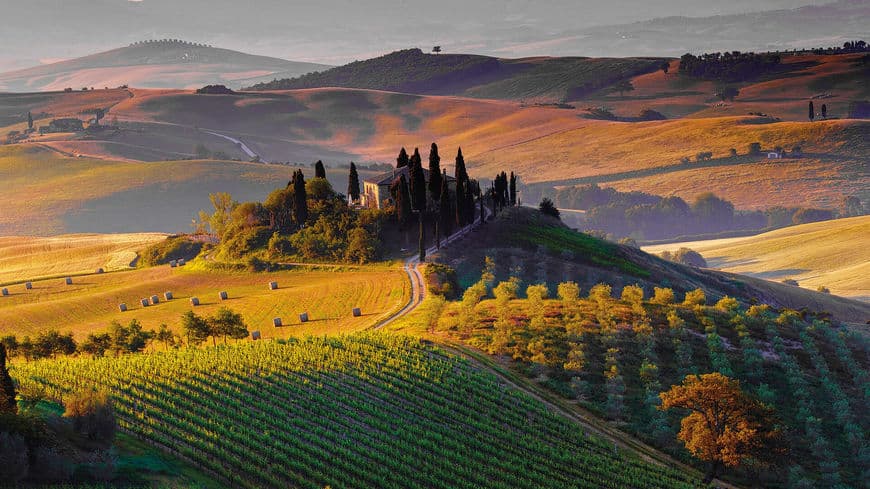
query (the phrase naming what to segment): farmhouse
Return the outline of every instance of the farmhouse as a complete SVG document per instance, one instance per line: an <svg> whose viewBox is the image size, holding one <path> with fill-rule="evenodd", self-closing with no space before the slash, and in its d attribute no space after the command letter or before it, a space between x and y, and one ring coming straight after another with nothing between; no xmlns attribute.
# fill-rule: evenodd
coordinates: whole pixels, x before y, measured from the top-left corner
<svg viewBox="0 0 870 489"><path fill-rule="evenodd" d="M385 173L365 179L363 183L364 188L361 197L361 203L364 207L381 209L389 205L392 201L390 190L391 185L403 176L410 185L410 167L406 166L407 167L397 168ZM447 176L448 187L451 191L455 191L455 178ZM423 171L425 180L428 185L430 177L429 170L424 168Z"/></svg>
<svg viewBox="0 0 870 489"><path fill-rule="evenodd" d="M56 133L79 132L84 130L83 124L81 120L77 118L62 118L53 120L46 126L39 126L39 134Z"/></svg>

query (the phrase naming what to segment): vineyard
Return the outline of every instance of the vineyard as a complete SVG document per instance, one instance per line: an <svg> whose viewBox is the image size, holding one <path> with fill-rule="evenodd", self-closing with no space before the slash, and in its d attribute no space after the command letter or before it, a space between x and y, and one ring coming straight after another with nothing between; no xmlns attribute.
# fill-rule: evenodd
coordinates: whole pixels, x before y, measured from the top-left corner
<svg viewBox="0 0 870 489"><path fill-rule="evenodd" d="M499 384L496 378L475 368L471 363L407 337L362 332L351 336L250 343L203 349L182 349L152 354L96 359L72 358L16 364L11 371L25 393L39 393L58 400L81 389L104 388L113 393L123 429L157 445L169 448L234 487L317 488L367 487L440 488L472 487L681 488L697 487L695 482L676 470L644 462L595 437L585 434L577 425L548 411L544 405L528 396Z"/></svg>

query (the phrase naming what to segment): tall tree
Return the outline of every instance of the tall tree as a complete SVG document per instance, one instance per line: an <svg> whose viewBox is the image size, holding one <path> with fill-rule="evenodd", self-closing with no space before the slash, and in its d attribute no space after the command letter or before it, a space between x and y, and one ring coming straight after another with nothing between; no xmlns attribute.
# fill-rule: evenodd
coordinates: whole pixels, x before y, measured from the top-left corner
<svg viewBox="0 0 870 489"><path fill-rule="evenodd" d="M424 170L423 172L421 158L418 150L416 147L414 153L410 160L410 191L412 199L412 206L414 210L421 212L426 211L426 195L427 191Z"/></svg>
<svg viewBox="0 0 870 489"><path fill-rule="evenodd" d="M814 104L811 100L808 105L808 117L810 121L813 121L815 116L814 108Z"/></svg>
<svg viewBox="0 0 870 489"><path fill-rule="evenodd" d="M303 227L308 218L307 196L304 175L301 169L296 171L292 182L293 184L293 217L295 222L298 227Z"/></svg>
<svg viewBox="0 0 870 489"><path fill-rule="evenodd" d="M212 337L222 336L225 344L228 336L234 339L242 339L247 337L249 332L245 323L241 315L225 307L221 307L214 316L208 318L207 321Z"/></svg>
<svg viewBox="0 0 870 489"><path fill-rule="evenodd" d="M4 413L17 414L17 408L15 387L11 377L9 374L6 366L7 352L5 344L0 343L0 413Z"/></svg>
<svg viewBox="0 0 870 489"><path fill-rule="evenodd" d="M509 188L509 192L510 206L517 206L517 179L515 174L511 171L510 178Z"/></svg>
<svg viewBox="0 0 870 489"><path fill-rule="evenodd" d="M454 173L454 177L456 181L456 203L455 207L456 217L456 224L461 227L467 224L467 214L468 175L466 169L463 155L460 146L455 160Z"/></svg>
<svg viewBox="0 0 870 489"><path fill-rule="evenodd" d="M662 401L660 409L680 408L688 411L688 415L682 419L681 430L677 436L694 456L711 464L703 482L708 483L717 477L722 466L735 467L747 461L764 462L763 458L777 451L780 432L769 408L742 391L739 382L717 372L708 374L687 376L681 385L674 386L659 395Z"/></svg>
<svg viewBox="0 0 870 489"><path fill-rule="evenodd" d="M826 119L827 117L827 109L826 104L823 103L821 107L821 115L823 119Z"/></svg>
<svg viewBox="0 0 870 489"><path fill-rule="evenodd" d="M429 178L428 187L432 201L436 203L440 201L441 187L442 187L441 180L440 157L437 144L433 142L430 149L429 158Z"/></svg>
<svg viewBox="0 0 870 489"><path fill-rule="evenodd" d="M360 200L360 187L359 176L354 162L350 162L350 166L348 186L348 195L353 203Z"/></svg>
<svg viewBox="0 0 870 489"><path fill-rule="evenodd" d="M401 168L409 165L410 160L408 155L404 147L402 147L397 158L397 163L396 167Z"/></svg>
<svg viewBox="0 0 870 489"><path fill-rule="evenodd" d="M27 117L28 129L31 130L33 129L34 122L33 120L32 113L29 111L28 110Z"/></svg>
<svg viewBox="0 0 870 489"><path fill-rule="evenodd" d="M326 178L326 174L325 167L322 161L318 160L315 164L315 178Z"/></svg>
<svg viewBox="0 0 870 489"><path fill-rule="evenodd" d="M667 74L669 70L669 64L671 64L667 61L662 61L660 65L660 69L662 70L664 74Z"/></svg>
<svg viewBox="0 0 870 489"><path fill-rule="evenodd" d="M400 177L396 195L396 204L397 216L400 229L405 229L411 215L411 198L406 180L404 174L399 176Z"/></svg>
<svg viewBox="0 0 870 489"><path fill-rule="evenodd" d="M192 310L183 314L182 317L181 324L187 338L187 345L199 345L207 339L210 334L210 329L206 319L196 314Z"/></svg>
<svg viewBox="0 0 870 489"><path fill-rule="evenodd" d="M426 252L424 227L423 212L419 212L419 231L418 240L419 256L419 260L421 263L425 262Z"/></svg>
<svg viewBox="0 0 870 489"><path fill-rule="evenodd" d="M444 169L442 175L442 187L440 192L439 215L440 224L439 231L446 237L450 236L453 222L455 222L455 218L451 206L450 193L446 169Z"/></svg>

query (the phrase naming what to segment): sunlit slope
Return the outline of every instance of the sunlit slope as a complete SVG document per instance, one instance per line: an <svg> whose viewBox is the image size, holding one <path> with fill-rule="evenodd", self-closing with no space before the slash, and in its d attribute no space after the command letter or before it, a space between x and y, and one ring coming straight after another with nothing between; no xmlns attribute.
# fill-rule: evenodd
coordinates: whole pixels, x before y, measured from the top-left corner
<svg viewBox="0 0 870 489"><path fill-rule="evenodd" d="M713 268L777 281L794 278L803 287L815 289L820 285L829 288L833 294L870 301L870 215L807 224L785 228L751 237L682 243L645 247L644 250L653 253L687 247L701 253Z"/></svg>
<svg viewBox="0 0 870 489"><path fill-rule="evenodd" d="M222 305L242 314L250 329L260 331L269 338L354 331L368 327L405 304L408 300L407 279L401 269L387 267L301 270L266 273L201 271L172 268L167 265L147 269L74 277L72 285L66 285L62 278L33 281L33 290L26 290L23 283L7 286L10 296L0 297L0 334L33 335L49 329L74 332L80 340L88 333L105 331L113 319L124 323L138 319L146 329L157 329L163 322L180 334L180 316L191 308L190 297L197 297L202 305L195 307L197 314L212 314ZM139 301L157 294L162 302L143 308ZM354 307L361 307L364 316L354 318L351 313ZM275 329L272 321L279 316L286 326ZM309 312L310 322L300 323L298 315ZM221 302L218 294L226 290L230 299ZM271 291L267 284L276 280L280 288ZM173 300L163 300L165 291L173 292ZM117 306L126 303L130 310L122 313Z"/></svg>
<svg viewBox="0 0 870 489"><path fill-rule="evenodd" d="M249 488L520 488L695 488L689 475L643 461L596 437L586 435L578 425L549 411L542 402L501 384L496 377L464 360L410 338L375 333L337 338L314 337L291 343L262 342L195 350L186 349L100 360L71 359L15 365L11 373L25 388L46 389L49 396L63 398L70 390L86 387L104 387L114 395L123 428L155 443L173 448L234 487Z"/></svg>
<svg viewBox="0 0 870 489"><path fill-rule="evenodd" d="M145 234L67 235L49 237L32 237L14 236L0 237L0 283L4 283L69 274L92 273L101 267L105 271L126 269L134 265L139 251L152 244L165 238L163 234Z"/></svg>

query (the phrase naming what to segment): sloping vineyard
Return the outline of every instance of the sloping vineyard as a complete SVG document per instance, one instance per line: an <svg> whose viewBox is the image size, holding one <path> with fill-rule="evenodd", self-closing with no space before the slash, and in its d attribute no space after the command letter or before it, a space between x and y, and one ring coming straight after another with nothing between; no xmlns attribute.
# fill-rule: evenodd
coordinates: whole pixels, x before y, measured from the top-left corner
<svg viewBox="0 0 870 489"><path fill-rule="evenodd" d="M548 411L542 403L499 384L493 375L476 370L469 362L407 338L368 333L336 338L308 338L299 341L246 343L207 349L182 349L159 353L98 359L73 358L17 364L11 372L25 390L40 390L55 400L82 389L105 388L113 394L124 429L158 445L170 448L236 487L317 488L369 487L436 488L538 488L692 488L696 482L680 472L642 461L595 437L584 434L578 426Z"/></svg>

